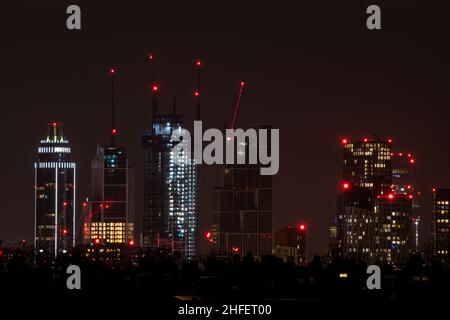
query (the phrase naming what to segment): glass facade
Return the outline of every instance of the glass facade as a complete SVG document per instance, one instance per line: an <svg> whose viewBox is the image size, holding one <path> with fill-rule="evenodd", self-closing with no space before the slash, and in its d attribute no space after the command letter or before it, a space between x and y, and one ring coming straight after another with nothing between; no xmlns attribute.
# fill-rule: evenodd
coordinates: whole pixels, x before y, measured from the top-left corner
<svg viewBox="0 0 450 320"><path fill-rule="evenodd" d="M65 253L75 245L75 213L76 207L75 203L76 195L76 164L70 160L71 149L68 142L63 135L63 125L55 122L48 125L47 139L41 140L38 150L38 161L34 164L35 178L35 209L34 240L35 250L40 253L50 253L56 256L61 253Z"/></svg>
<svg viewBox="0 0 450 320"><path fill-rule="evenodd" d="M185 154L175 162L175 152L174 147L177 142L171 140L172 131L183 129L183 119L181 115L171 114L173 115L156 115L153 122L152 130L143 132L142 143L144 151L144 204L143 227L143 246L163 248L173 253L177 252L187 259L193 258L198 253L198 213L199 209L198 202L198 169L192 154ZM191 141L184 140L178 143L189 144Z"/></svg>

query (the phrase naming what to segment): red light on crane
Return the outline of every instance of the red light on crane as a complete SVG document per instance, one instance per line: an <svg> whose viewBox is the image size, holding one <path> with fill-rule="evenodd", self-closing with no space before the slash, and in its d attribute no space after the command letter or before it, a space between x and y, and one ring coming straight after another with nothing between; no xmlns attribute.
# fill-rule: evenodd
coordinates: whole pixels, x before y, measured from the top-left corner
<svg viewBox="0 0 450 320"><path fill-rule="evenodd" d="M411 163L409 164L415 164L415 159L413 158L411 158L409 162Z"/></svg>
<svg viewBox="0 0 450 320"><path fill-rule="evenodd" d="M109 75L114 75L116 72L115 68L110 68L109 73L111 74Z"/></svg>
<svg viewBox="0 0 450 320"><path fill-rule="evenodd" d="M300 231L305 231L306 229L306 225L304 224L300 224L298 228L299 228Z"/></svg>
<svg viewBox="0 0 450 320"><path fill-rule="evenodd" d="M199 91L194 91L194 96L197 97L200 95Z"/></svg>
<svg viewBox="0 0 450 320"><path fill-rule="evenodd" d="M154 93L155 91L155 93L159 91L159 89L158 85L155 84L151 86L153 87L151 88Z"/></svg>
<svg viewBox="0 0 450 320"><path fill-rule="evenodd" d="M203 66L202 65L202 62L199 58L196 62L196 66L199 67Z"/></svg>

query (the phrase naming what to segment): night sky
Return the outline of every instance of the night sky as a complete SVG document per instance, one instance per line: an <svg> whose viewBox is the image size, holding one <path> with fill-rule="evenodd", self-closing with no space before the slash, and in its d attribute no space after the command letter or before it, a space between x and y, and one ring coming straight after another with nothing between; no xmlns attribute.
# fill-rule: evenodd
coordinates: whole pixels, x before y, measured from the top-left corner
<svg viewBox="0 0 450 320"><path fill-rule="evenodd" d="M89 195L91 160L97 144L109 143L110 121L110 95L109 66L116 66L116 102L120 144L127 146L130 164L137 172L137 215L142 211L143 155L140 145L140 132L151 124L151 105L147 53L154 52L156 77L161 87L160 111L171 112L173 97L177 98L177 110L186 115L188 123L193 120L195 106L192 95L195 84L194 60L199 57L204 61L202 99L204 127L222 128L225 121L230 122L240 80L245 80L247 85L237 126L245 126L254 123L264 123L280 129L281 142L280 171L274 179L274 231L287 224L308 223L308 252L324 254L328 247L328 225L335 212L337 194L340 186L341 160L340 138L344 136L358 138L375 134L381 137L393 137L395 150L411 151L416 154L418 187L423 193L422 217L424 234L428 235L431 212L431 187L450 186L450 34L448 1L398 1L388 4L378 1L238 1L234 0L220 1L79 1L17 1L0 4L0 39L1 175L0 238L10 243L20 239L32 240L33 218L33 163L36 159L39 140L45 137L47 123L54 120L63 122L65 134L71 143L73 160L78 164L78 201ZM202 167L200 227L203 233L212 223L211 209L212 187L223 182L222 167ZM382 30L370 31L365 28L367 4L380 4L382 12ZM80 5L82 12L82 31L66 30L66 7L71 4Z"/></svg>

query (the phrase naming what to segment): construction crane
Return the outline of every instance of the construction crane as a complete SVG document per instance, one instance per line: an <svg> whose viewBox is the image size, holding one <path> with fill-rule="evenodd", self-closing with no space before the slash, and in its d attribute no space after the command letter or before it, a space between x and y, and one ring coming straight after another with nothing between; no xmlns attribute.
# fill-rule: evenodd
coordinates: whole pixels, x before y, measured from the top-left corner
<svg viewBox="0 0 450 320"><path fill-rule="evenodd" d="M231 128L233 131L235 128L235 127L239 111L241 100L243 94L245 83L244 81L241 81L240 86L239 92L237 98L234 110L232 123Z"/></svg>

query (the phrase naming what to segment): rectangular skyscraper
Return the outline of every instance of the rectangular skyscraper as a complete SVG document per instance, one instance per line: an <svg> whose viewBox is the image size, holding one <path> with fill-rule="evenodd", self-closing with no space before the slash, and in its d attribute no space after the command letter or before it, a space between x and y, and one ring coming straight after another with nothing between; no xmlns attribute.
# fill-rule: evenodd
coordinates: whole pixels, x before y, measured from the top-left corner
<svg viewBox="0 0 450 320"><path fill-rule="evenodd" d="M75 235L76 169L75 163L70 160L71 149L68 142L63 135L63 125L55 122L48 125L48 131L46 139L41 140L38 150L38 161L34 164L35 176L35 219L34 240L35 250L40 253L45 252L52 254L56 256L61 253L65 253L75 245Z"/></svg>
<svg viewBox="0 0 450 320"><path fill-rule="evenodd" d="M258 259L264 255L271 255L273 246L272 237L272 176L266 175L260 175L260 164L234 164L225 166L224 172L225 176L225 182L223 186L215 187L213 191L213 241L215 249L219 254L227 255L237 253L244 255L250 253ZM248 144L243 148L237 146L240 153L239 148L244 149L248 159ZM257 128L271 130L269 126L261 126Z"/></svg>
<svg viewBox="0 0 450 320"><path fill-rule="evenodd" d="M83 244L90 244L105 245L120 252L120 246L134 243L134 170L129 167L125 148L116 145L116 140L118 133L118 129L116 125L114 90L114 80L116 73L116 68L110 68L109 73L111 80L111 130L110 135L111 141L110 145L102 147L97 147L97 151L92 161L91 190L91 197L86 200L83 204L82 220Z"/></svg>
<svg viewBox="0 0 450 320"><path fill-rule="evenodd" d="M198 169L192 155L186 155L184 162L175 163L175 154L174 147L176 143L170 139L173 131L183 129L184 116L173 113L169 115L154 115L151 130L143 132L142 139L142 144L144 151L144 205L142 242L143 246L165 249L172 253L179 253L183 258L192 259L198 252ZM190 143L190 141L183 141L183 143Z"/></svg>
<svg viewBox="0 0 450 320"><path fill-rule="evenodd" d="M133 240L134 198L134 170L128 166L128 161L125 148L113 146L106 147L98 147L96 154L92 161L92 177L91 196L87 201L83 203L83 240L84 244L90 244L92 243L110 245L123 245Z"/></svg>
<svg viewBox="0 0 450 320"><path fill-rule="evenodd" d="M354 186L367 188L373 191L374 197L391 189L392 172L391 163L391 142L375 139L364 138L360 141L349 141L345 139L342 140L344 153L343 158L343 181L347 182Z"/></svg>

